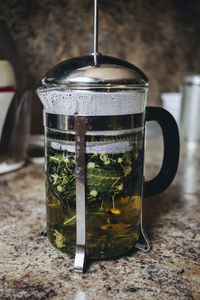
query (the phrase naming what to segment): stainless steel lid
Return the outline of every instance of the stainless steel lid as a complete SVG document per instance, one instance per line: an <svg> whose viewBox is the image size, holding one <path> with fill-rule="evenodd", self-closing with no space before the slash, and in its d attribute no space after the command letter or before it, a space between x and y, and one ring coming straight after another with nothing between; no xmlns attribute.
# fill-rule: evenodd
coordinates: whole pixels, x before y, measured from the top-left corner
<svg viewBox="0 0 200 300"><path fill-rule="evenodd" d="M184 79L184 83L190 85L200 85L200 74L190 74L192 75L187 75Z"/></svg>
<svg viewBox="0 0 200 300"><path fill-rule="evenodd" d="M91 55L73 58L60 63L47 72L45 76L42 80L43 85L47 87L60 86L64 86L73 88L82 87L110 87L108 88L117 87L121 88L124 87L148 87L149 82L147 77L142 71L132 64L120 59L112 57L99 54L96 58L96 65L94 62L94 57L91 53Z"/></svg>

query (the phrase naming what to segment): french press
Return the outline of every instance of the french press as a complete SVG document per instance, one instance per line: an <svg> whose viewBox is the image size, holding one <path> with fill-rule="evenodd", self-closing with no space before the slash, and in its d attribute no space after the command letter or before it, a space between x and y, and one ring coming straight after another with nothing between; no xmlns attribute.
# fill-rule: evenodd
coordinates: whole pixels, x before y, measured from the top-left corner
<svg viewBox="0 0 200 300"><path fill-rule="evenodd" d="M97 1L94 1L94 51L90 55L67 60L53 67L42 80L43 87L38 88L37 92L44 106L45 145L46 153L46 195L47 217L47 233L52 244L57 248L70 255L75 255L75 271L82 272L84 267L85 254L94 259L104 259L122 255L134 247L148 252L151 246L142 226L142 196L151 196L159 193L166 189L172 181L176 173L179 155L179 137L176 123L172 116L162 108L146 107L146 100L149 82L144 73L135 66L123 60L103 55L98 52L97 35L98 31L97 12ZM154 120L158 122L162 129L164 140L164 154L163 163L159 174L152 181L144 183L144 159L145 123L149 120ZM139 243L142 235L145 243Z"/></svg>

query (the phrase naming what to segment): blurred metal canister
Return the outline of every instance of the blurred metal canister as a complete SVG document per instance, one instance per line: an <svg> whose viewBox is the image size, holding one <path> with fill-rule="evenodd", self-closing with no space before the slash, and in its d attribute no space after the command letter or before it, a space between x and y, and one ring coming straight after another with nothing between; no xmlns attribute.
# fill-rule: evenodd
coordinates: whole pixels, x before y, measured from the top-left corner
<svg viewBox="0 0 200 300"><path fill-rule="evenodd" d="M188 75L184 78L184 82L182 88L182 101L181 124L181 134L182 142L188 144L195 145L200 144L200 75Z"/></svg>

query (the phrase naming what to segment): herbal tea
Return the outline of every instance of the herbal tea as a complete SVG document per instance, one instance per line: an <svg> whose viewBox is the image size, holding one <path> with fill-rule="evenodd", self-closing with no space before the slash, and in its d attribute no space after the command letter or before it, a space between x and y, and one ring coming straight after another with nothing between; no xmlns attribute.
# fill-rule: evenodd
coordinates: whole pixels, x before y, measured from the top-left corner
<svg viewBox="0 0 200 300"><path fill-rule="evenodd" d="M86 136L86 152L85 156L86 170L86 253L92 258L108 258L121 255L131 249L138 240L140 231L141 191L143 168L143 131L119 136ZM52 131L47 131L46 191L47 197L47 222L48 236L53 245L62 251L71 255L75 254L76 238L76 187L75 156L74 135Z"/></svg>

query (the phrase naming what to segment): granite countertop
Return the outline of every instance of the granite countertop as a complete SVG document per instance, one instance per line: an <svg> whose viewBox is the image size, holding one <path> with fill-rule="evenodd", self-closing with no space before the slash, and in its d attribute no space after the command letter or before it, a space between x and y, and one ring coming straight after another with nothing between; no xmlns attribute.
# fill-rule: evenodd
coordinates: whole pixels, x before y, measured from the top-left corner
<svg viewBox="0 0 200 300"><path fill-rule="evenodd" d="M144 200L144 210L145 228L151 240L152 250L148 254L140 251L134 251L128 255L114 260L93 262L88 267L85 274L76 274L73 270L74 261L55 249L42 232L45 227L45 207L44 174L43 166L30 164L17 171L0 177L0 226L1 230L0 241L0 299L86 299L90 300L115 299L173 299L200 299L200 265L198 260L200 252L200 208L199 204L200 192L200 175L197 168L200 163L200 151L193 152L183 150L178 174L170 188L160 195ZM157 138L152 138L150 142L151 149L147 155L147 169L152 174L157 171L161 151L157 144Z"/></svg>

